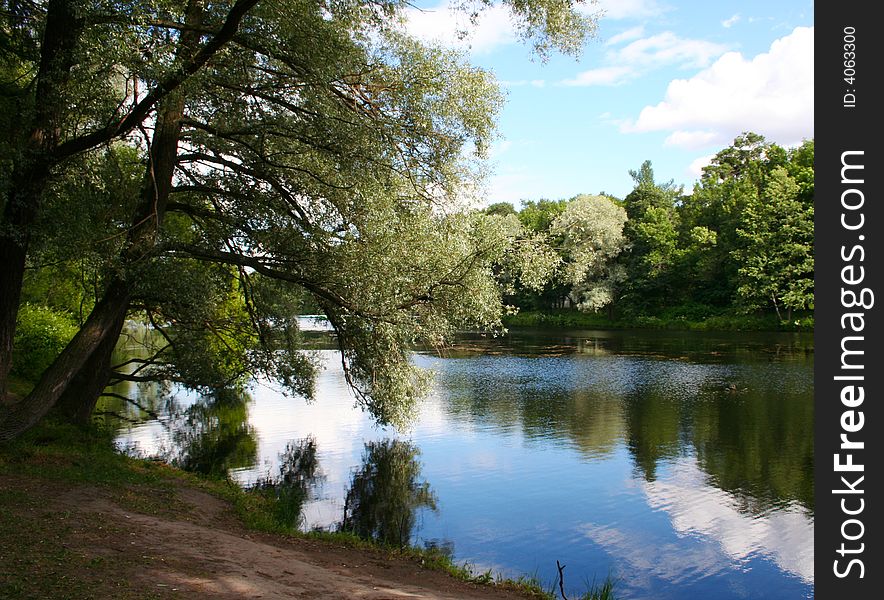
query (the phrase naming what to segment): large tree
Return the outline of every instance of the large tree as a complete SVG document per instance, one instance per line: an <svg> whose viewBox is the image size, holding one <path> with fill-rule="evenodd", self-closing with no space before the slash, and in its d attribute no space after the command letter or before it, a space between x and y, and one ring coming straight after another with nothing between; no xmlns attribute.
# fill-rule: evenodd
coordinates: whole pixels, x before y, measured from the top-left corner
<svg viewBox="0 0 884 600"><path fill-rule="evenodd" d="M180 282L196 263L216 265L216 280L236 292L244 313L242 334L264 359L253 361L301 391L308 372L289 337L273 330L286 316L265 291L275 281L280 295L308 294L323 307L337 331L348 376L369 409L381 420L397 420L420 379L407 363L406 344L419 337L437 343L461 321L493 326L498 308L489 265L506 244L506 233L457 210L454 203L481 170L463 150L473 146L479 159L490 138L499 96L488 74L467 65L461 56L417 43L402 32L397 21L405 2L390 0L186 2L85 3L51 0L5 4L2 28L3 109L16 106L23 119L4 123L2 168L3 218L0 240L3 292L0 296L0 390L4 392L23 274L53 184L70 176L77 157L121 144L138 150L143 169L127 219L119 220L94 308L76 336L22 402L0 409L0 438L14 437L60 402L82 419L111 376L109 358L126 316L135 308L160 319L156 326L197 318L182 293L162 292L162 282ZM537 0L508 3L519 30L543 56L553 47L575 52L591 29L591 22L560 1ZM168 328L158 354L175 355L184 343L173 338L187 327Z"/></svg>

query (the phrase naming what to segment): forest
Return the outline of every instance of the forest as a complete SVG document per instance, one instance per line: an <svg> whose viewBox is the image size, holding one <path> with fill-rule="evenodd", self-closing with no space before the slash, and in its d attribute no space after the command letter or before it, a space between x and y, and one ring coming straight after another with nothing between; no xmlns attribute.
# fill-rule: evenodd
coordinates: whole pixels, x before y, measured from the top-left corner
<svg viewBox="0 0 884 600"><path fill-rule="evenodd" d="M508 203L491 204L485 214L519 219L521 240L539 243L538 254L547 254L553 269L542 284L501 274L501 283L508 284L507 301L518 309L546 312L558 308L605 314L612 323L618 317L630 323L647 325L697 322L730 315L737 327L761 323L769 328L812 327L813 292L814 146L812 139L794 148L784 148L750 131L737 137L731 146L717 153L689 194L672 182L656 183L651 162L646 160L637 170L629 170L635 187L623 200L606 195L580 195L567 200L524 201L519 211ZM717 319L718 325L729 323L725 317Z"/></svg>

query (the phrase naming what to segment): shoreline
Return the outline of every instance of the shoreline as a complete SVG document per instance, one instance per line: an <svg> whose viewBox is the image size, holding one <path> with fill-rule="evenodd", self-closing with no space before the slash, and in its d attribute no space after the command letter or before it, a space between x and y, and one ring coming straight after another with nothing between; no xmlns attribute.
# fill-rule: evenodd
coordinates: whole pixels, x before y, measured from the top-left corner
<svg viewBox="0 0 884 600"><path fill-rule="evenodd" d="M517 314L504 316L503 323L504 327L524 328L545 327L557 329L643 330L654 331L664 330L671 331L749 332L813 333L814 324L813 315L796 317L788 322L779 320L773 315L762 316L736 315L726 314L709 316L701 319L692 319L682 316L669 317L643 316L628 318L609 318L603 315L563 309L543 311L520 310Z"/></svg>
<svg viewBox="0 0 884 600"><path fill-rule="evenodd" d="M489 573L477 574L440 553L412 548L385 548L346 534L303 534L274 525L266 500L224 480L204 479L157 461L130 458L111 449L106 436L93 431L81 441L82 431L69 426L48 425L18 441L0 447L0 596L7 598L175 598L179 597L234 598L415 598L431 600L498 600L553 597L534 580L497 580Z"/></svg>

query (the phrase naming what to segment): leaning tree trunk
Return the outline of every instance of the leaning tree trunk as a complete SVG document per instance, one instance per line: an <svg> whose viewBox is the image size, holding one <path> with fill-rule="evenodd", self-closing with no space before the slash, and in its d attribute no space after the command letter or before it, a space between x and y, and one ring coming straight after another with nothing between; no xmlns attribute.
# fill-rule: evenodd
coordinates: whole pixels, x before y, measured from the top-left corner
<svg viewBox="0 0 884 600"><path fill-rule="evenodd" d="M157 232L163 221L176 163L185 99L179 87L187 79L206 64L213 55L232 38L245 14L256 4L258 0L238 0L230 10L220 30L200 48L204 0L189 0L185 13L185 28L181 30L176 57L177 69L139 104L135 112L143 117L155 101L159 102L146 173L125 248L121 253L119 274L113 276L102 297L79 332L46 371L28 396L13 406L0 406L0 441L13 439L34 425L66 395L65 411L79 420L87 420L108 378L101 375L108 371L112 351L129 308L133 292L127 271L154 255ZM136 122L124 119L125 128L116 127L96 134L95 141L106 141L134 127ZM76 3L69 0L50 0L47 11L50 15L55 7L63 7L73 16ZM76 40L83 26L80 19L76 28L69 24L66 31ZM11 341L14 334L14 311L11 331L0 316L0 326ZM92 134L82 137L82 143L69 152L85 150L92 139ZM65 45L59 55L73 57L73 52L62 52L70 47ZM48 16L46 30L47 39L51 28ZM2 358L11 358L11 352ZM84 394L77 394L76 387Z"/></svg>
<svg viewBox="0 0 884 600"><path fill-rule="evenodd" d="M93 354L110 335L116 341L112 334L117 323L124 318L128 310L130 298L128 286L122 280L116 279L109 286L103 298L96 306L83 326L59 356L43 374L31 392L21 402L0 408L0 442L13 439L39 422L56 403Z"/></svg>
<svg viewBox="0 0 884 600"><path fill-rule="evenodd" d="M120 259L121 275L113 276L102 297L79 332L45 372L30 394L14 406L0 410L0 442L16 437L34 425L64 397L63 413L79 422L88 422L99 396L107 384L112 353L128 311L132 296L132 284L126 277L134 277L133 268L154 254L158 230L163 221L176 163L185 100L184 93L179 92L168 95L160 104L139 199ZM198 0L189 0L186 22L194 28L181 34L178 60L185 63L195 51L199 41L198 27L202 16L202 3Z"/></svg>
<svg viewBox="0 0 884 600"><path fill-rule="evenodd" d="M81 425L87 425L90 421L97 402L103 391L107 386L113 371L111 367L111 359L125 321L125 313L122 313L107 331L102 341L73 378L57 402L58 413L66 421Z"/></svg>

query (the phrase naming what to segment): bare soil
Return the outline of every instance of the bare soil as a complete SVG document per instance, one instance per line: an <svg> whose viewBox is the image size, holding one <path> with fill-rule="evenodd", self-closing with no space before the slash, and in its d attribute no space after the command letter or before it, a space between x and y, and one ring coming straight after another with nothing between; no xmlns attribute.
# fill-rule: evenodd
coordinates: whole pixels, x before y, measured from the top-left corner
<svg viewBox="0 0 884 600"><path fill-rule="evenodd" d="M521 591L463 582L444 573L423 568L419 561L390 555L382 551L356 549L323 541L256 533L244 528L227 502L183 483L163 488L131 486L124 489L88 484L69 485L39 478L0 474L0 494L5 495L0 523L0 596L14 598L83 598L350 599L399 600L403 599L470 600L525 598Z"/></svg>

